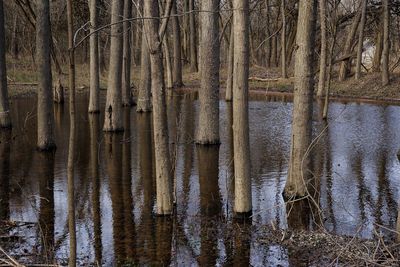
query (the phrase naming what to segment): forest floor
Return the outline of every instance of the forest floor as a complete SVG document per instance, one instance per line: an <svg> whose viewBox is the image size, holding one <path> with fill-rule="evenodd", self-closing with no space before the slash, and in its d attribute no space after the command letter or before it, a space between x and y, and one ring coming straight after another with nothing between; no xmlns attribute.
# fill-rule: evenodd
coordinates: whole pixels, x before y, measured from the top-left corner
<svg viewBox="0 0 400 267"><path fill-rule="evenodd" d="M374 101L374 100L385 101L395 103L400 103L400 90L397 89L400 82L400 73L391 73L391 84L387 86L381 86L381 78L380 73L367 73L357 82L353 77L349 77L345 82L338 82L335 76L333 78L330 95L336 99ZM294 80L289 67L289 75L292 78L284 79L280 78L280 72L279 68L265 68L256 66L251 68L249 81L250 89L250 95L257 96L271 95L272 96L291 96L293 92L293 88ZM9 97L17 97L35 94L37 85L37 78L36 69L31 62L31 60L14 60L7 57L7 63L8 70L7 77L9 85ZM88 64L82 63L77 63L77 78L76 87L78 92L84 92L88 89L89 83L89 68ZM184 75L185 90L197 90L200 86L199 73L190 73L185 68ZM140 72L140 67L133 67L132 74L133 87L136 88L139 82ZM225 92L226 70L222 69L220 77L221 81L221 96ZM107 73L105 72L100 75L100 85L101 89L105 89L107 85ZM65 70L61 76L62 84L67 88L68 82L67 69L65 66ZM53 77L54 82L58 77L54 72Z"/></svg>
<svg viewBox="0 0 400 267"><path fill-rule="evenodd" d="M398 256L400 252L399 242L385 241L381 234L377 232L375 238L370 240L349 236L340 236L332 234L322 230L311 231L299 230L295 231L289 230L274 230L266 227L262 230L265 236L259 242L268 246L275 245L287 249L290 261L293 266L399 266L399 261Z"/></svg>

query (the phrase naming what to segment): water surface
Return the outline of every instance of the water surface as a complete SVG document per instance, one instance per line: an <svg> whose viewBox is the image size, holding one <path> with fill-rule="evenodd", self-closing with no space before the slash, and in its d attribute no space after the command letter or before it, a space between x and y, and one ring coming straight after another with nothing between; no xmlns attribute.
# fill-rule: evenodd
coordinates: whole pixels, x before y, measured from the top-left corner
<svg viewBox="0 0 400 267"><path fill-rule="evenodd" d="M191 95L168 97L168 119L172 159L176 183L176 216L170 218L154 217L155 193L154 161L151 114L137 114L134 109L124 109L124 134L104 134L101 130L103 120L102 115L87 115L87 96L80 95L77 104L77 155L75 165L76 224L78 243L78 261L80 265L119 265L123 263L137 265L206 266L221 265L251 266L294 265L295 257L284 247L259 243L262 227L316 229L311 210L296 204L288 213L281 194L287 174L290 143L292 103L275 101L251 101L250 106L250 133L251 147L253 215L248 222L233 221L232 207L233 203L232 120L231 104L220 101L220 123L221 147L197 147L193 142L197 124L198 101ZM381 228L396 229L400 182L400 166L396 155L400 145L400 107L350 103L331 103L329 124L320 119L317 103L314 121L314 136L319 138L313 150L314 193L323 213L324 228L335 234L373 238L375 229L390 239L394 234ZM55 107L55 132L58 149L55 153L40 153L35 150L36 138L36 104L33 97L12 100L13 133L2 132L0 147L0 213L1 219L15 221L20 226L8 233L19 241L7 244L7 251L22 262L48 263L52 262L67 263L69 252L67 193L67 165L69 128L68 105Z"/></svg>

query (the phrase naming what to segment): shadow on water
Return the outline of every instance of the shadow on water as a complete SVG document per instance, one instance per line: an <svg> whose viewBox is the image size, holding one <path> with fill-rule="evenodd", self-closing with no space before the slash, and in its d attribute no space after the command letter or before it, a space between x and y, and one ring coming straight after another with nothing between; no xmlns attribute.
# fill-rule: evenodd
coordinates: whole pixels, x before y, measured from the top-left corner
<svg viewBox="0 0 400 267"><path fill-rule="evenodd" d="M176 198L176 215L171 218L156 217L154 213L155 197L155 164L151 114L136 113L133 109L124 109L124 134L105 134L101 131L102 115L86 113L88 99L85 94L77 98L77 137L75 172L75 197L78 264L111 265L210 266L216 265L235 266L302 265L307 260L282 246L260 242L263 227L298 229L312 231L322 227L335 234L373 238L376 231L388 239L397 238L392 230L400 227L397 205L400 195L400 165L396 156L400 146L400 107L350 103L332 103L330 109L331 119L327 122L321 119L317 102L314 120L314 136L319 138L312 152L313 178L309 185L309 191L314 200L297 201L285 204L281 195L286 180L290 142L292 103L280 98L267 99L253 99L250 104L250 132L252 169L253 215L248 221L237 221L232 218L233 185L232 104L221 102L220 124L221 146L196 146L193 141L199 104L192 94L168 96L167 109ZM0 221L15 221L16 228L7 228L2 235L15 237L10 241L0 240L0 245L23 263L68 263L68 239L67 168L69 126L68 105L55 107L55 131L58 149L54 154L35 152L36 131L35 102L31 98L14 99L12 104L13 132L0 131Z"/></svg>

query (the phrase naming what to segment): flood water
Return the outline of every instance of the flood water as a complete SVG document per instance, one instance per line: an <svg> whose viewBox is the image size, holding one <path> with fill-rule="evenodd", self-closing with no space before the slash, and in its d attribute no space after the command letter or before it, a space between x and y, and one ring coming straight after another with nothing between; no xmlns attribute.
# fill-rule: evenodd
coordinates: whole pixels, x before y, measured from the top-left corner
<svg viewBox="0 0 400 267"><path fill-rule="evenodd" d="M250 106L250 134L251 146L253 214L249 222L234 221L232 210L233 202L231 104L221 101L220 129L221 143L220 147L198 147L193 143L199 102L191 95L168 97L168 116L172 159L176 183L176 216L170 218L154 217L155 193L154 161L151 114L137 114L134 109L124 109L125 132L121 134L105 134L101 131L103 120L102 115L87 115L88 98L82 95L77 99L77 153L75 165L75 194L78 265L116 265L207 266L222 265L251 266L293 265L293 256L285 247L260 243L261 227L313 229L318 226L313 223L311 210L295 206L289 214L281 195L287 174L290 145L292 103L275 101L251 101ZM352 103L331 103L329 126L319 119L317 104L314 122L314 137L323 132L312 151L317 201L323 213L323 222L326 230L339 235L356 235L366 239L373 238L375 229L390 239L394 234L386 229L396 229L400 183L400 166L396 154L400 147L400 107ZM55 107L55 130L57 146L56 153L40 153L35 150L36 138L36 104L34 98L13 99L12 105L13 133L2 132L0 147L0 219L15 221L18 226L7 233L14 239L5 246L10 254L22 262L47 263L55 262L67 264L69 253L67 186L67 165L69 124L68 105Z"/></svg>

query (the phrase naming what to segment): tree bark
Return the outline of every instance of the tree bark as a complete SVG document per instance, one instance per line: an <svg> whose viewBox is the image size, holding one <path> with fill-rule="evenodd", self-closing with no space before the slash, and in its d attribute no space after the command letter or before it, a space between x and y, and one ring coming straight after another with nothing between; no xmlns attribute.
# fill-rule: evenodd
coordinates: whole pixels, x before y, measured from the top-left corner
<svg viewBox="0 0 400 267"><path fill-rule="evenodd" d="M38 112L37 116L38 124L38 133L37 146L39 150L51 150L56 148L54 137L53 101L52 84L51 61L51 38L50 13L50 9L49 0L38 0L36 6L36 54L38 73Z"/></svg>
<svg viewBox="0 0 400 267"><path fill-rule="evenodd" d="M367 0L362 0L361 13L362 13L359 28L359 38L357 46L357 57L355 75L355 80L359 80L361 76L362 55L363 54L364 32L364 31L366 20L366 19Z"/></svg>
<svg viewBox="0 0 400 267"><path fill-rule="evenodd" d="M251 212L252 208L251 176L250 161L249 127L248 88L249 66L249 28L250 20L249 1L245 0L233 0L234 10L233 21L234 33L234 55L233 102L233 126L234 148L235 197L234 206L234 210L236 214L245 214Z"/></svg>
<svg viewBox="0 0 400 267"><path fill-rule="evenodd" d="M123 23L123 57L122 80L122 102L123 106L132 106L133 104L132 96L131 91L131 48L132 44L131 35L131 24L128 20ZM132 0L125 0L124 5L124 19L128 19L132 17Z"/></svg>
<svg viewBox="0 0 400 267"><path fill-rule="evenodd" d="M318 84L317 95L318 97L322 97L323 95L326 83L327 57L327 33L326 12L326 0L319 0L320 17L321 39L321 43L320 64L320 68Z"/></svg>
<svg viewBox="0 0 400 267"><path fill-rule="evenodd" d="M7 83L6 51L5 38L4 16L4 12L3 1L0 1L0 128L11 128L11 118L9 108L8 92Z"/></svg>
<svg viewBox="0 0 400 267"><path fill-rule="evenodd" d="M89 113L96 113L100 112L99 96L100 92L99 83L99 70L100 72L99 63L99 37L95 30L98 26L98 0L89 0L90 20L90 33L92 34L90 37L90 78L89 101L89 105L88 109Z"/></svg>
<svg viewBox="0 0 400 267"><path fill-rule="evenodd" d="M220 47L219 38L219 24L218 20L219 4L219 0L203 0L201 6L202 10L212 11L210 12L205 12L200 14L201 26L201 47L200 51L201 55L200 78L201 88L199 91L199 125L196 138L196 143L201 144L219 144L219 72L220 58L219 51Z"/></svg>
<svg viewBox="0 0 400 267"><path fill-rule="evenodd" d="M357 15L355 16L353 21L350 27L350 30L347 36L347 37L343 51L344 51L343 54L346 55L351 54L353 46L353 41L355 37L361 17L361 12L357 12ZM349 59L341 62L341 63L339 71L339 75L338 80L340 81L344 81L347 77L350 70L351 64L350 66L351 59Z"/></svg>
<svg viewBox="0 0 400 267"><path fill-rule="evenodd" d="M105 119L103 129L103 131L110 132L123 131L122 114L122 98L121 91L122 85L121 81L122 77L122 58L123 42L122 37L123 27L122 23L114 24L120 21L123 15L123 1L113 1L111 7L111 24L112 22L111 31L110 59L107 94L105 113Z"/></svg>
<svg viewBox="0 0 400 267"><path fill-rule="evenodd" d="M309 155L307 149L311 143L312 135L313 94L313 74L314 58L315 26L316 0L300 0L299 5L299 11L297 29L297 36L296 38L297 48L295 60L295 77L294 92L293 113L291 150L288 175L284 193L287 199L305 196L307 190L306 186L310 176L309 171L311 167Z"/></svg>
<svg viewBox="0 0 400 267"><path fill-rule="evenodd" d="M174 87L178 88L183 86L182 69L181 43L181 34L180 29L179 18L176 16L172 17L173 40L173 53L174 57L173 64L173 79ZM177 15L177 5L176 1L173 1L172 11L172 15Z"/></svg>
<svg viewBox="0 0 400 267"><path fill-rule="evenodd" d="M161 42L158 30L159 30L159 21L156 19L152 19L144 21L145 30L148 35L150 55L151 75L151 85L153 100L153 115L154 135L155 151L156 173L156 213L159 215L169 215L173 213L173 202L172 185L171 166L169 150L169 145L167 121L166 112L164 74L161 46ZM157 1L144 1L144 17L159 17L159 10Z"/></svg>
<svg viewBox="0 0 400 267"><path fill-rule="evenodd" d="M229 44L228 61L227 80L226 85L225 100L228 101L232 101L233 81L234 58L234 30L233 23L232 23L231 27L230 42Z"/></svg>
<svg viewBox="0 0 400 267"><path fill-rule="evenodd" d="M374 72L378 72L380 71L381 59L382 55L383 39L383 34L381 30L382 29L378 29L376 35L375 49L373 61L372 70Z"/></svg>
<svg viewBox="0 0 400 267"><path fill-rule="evenodd" d="M281 7L282 21L281 40L281 77L285 79L286 77L287 79L287 75L286 56L286 17L285 12L286 8L285 1L287 0L281 0Z"/></svg>
<svg viewBox="0 0 400 267"><path fill-rule="evenodd" d="M145 27L143 26L142 34L141 55L141 73L139 90L138 94L137 107L137 112L151 112L151 76L150 57L146 34Z"/></svg>
<svg viewBox="0 0 400 267"><path fill-rule="evenodd" d="M166 68L166 72L167 78L166 77L167 83L167 87L168 89L172 89L173 87L173 75L171 59L170 53L170 49L168 41L166 36L165 36L163 41L163 45L165 57Z"/></svg>
<svg viewBox="0 0 400 267"><path fill-rule="evenodd" d="M388 85L390 80L389 71L389 65L390 33L390 0L383 0L382 4L383 6L383 41L382 62L382 86L384 86Z"/></svg>
<svg viewBox="0 0 400 267"><path fill-rule="evenodd" d="M195 7L194 0L189 0L189 13L190 11L189 18L189 27L190 37L189 35L190 41L189 40L190 50L190 71L193 72L197 72L198 70L197 50L196 35L195 16L195 12L194 14Z"/></svg>
<svg viewBox="0 0 400 267"><path fill-rule="evenodd" d="M267 37L265 49L266 49L266 66L267 68L271 67L271 56L272 52L271 48L272 44L270 36L271 35L270 22L270 15L271 9L270 4L270 0L266 0L265 2L266 10L266 18L265 16L266 24L266 39Z"/></svg>

